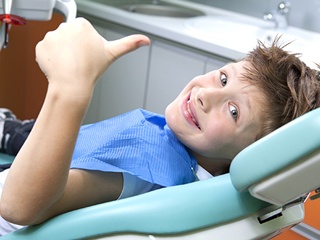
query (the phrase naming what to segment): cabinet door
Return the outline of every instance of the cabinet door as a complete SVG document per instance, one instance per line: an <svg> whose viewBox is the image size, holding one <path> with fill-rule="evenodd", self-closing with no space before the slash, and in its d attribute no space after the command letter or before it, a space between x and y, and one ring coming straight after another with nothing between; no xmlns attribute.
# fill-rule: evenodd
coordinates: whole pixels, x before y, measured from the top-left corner
<svg viewBox="0 0 320 240"><path fill-rule="evenodd" d="M84 122L87 123L98 121L115 116L134 109L143 107L144 94L147 76L147 72L149 52L149 47L143 47L124 56L115 61L102 76L97 85L95 91L94 95ZM130 32L123 33L112 30L105 27L101 28L102 27L95 26L98 32L107 38L105 39L112 40L118 39L130 34Z"/></svg>
<svg viewBox="0 0 320 240"><path fill-rule="evenodd" d="M99 117L100 108L99 110L100 100L100 92L101 86L100 88L101 82L101 77L98 82L96 87L95 88L93 96L90 104L85 117L84 120L84 124L86 124L98 121L99 120L98 115ZM94 25L95 29L103 36L105 35L105 30L102 28Z"/></svg>
<svg viewBox="0 0 320 240"><path fill-rule="evenodd" d="M224 66L231 61L229 61L229 60L217 57L218 56L214 56L210 57L206 62L205 71L205 73L210 72L214 70L220 69L220 68Z"/></svg>
<svg viewBox="0 0 320 240"><path fill-rule="evenodd" d="M188 82L196 76L201 74L204 72L205 64L205 57L181 48L158 41L153 41L151 52L150 66L146 96L145 109L162 114L163 114L167 105L173 100L174 100Z"/></svg>

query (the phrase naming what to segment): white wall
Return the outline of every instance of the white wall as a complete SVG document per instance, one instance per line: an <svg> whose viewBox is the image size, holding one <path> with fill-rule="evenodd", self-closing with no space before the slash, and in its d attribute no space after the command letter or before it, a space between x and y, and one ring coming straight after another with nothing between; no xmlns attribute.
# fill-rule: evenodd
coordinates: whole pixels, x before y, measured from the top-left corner
<svg viewBox="0 0 320 240"><path fill-rule="evenodd" d="M320 32L320 0L288 0L291 4L291 10L289 16L289 25L302 28L313 31ZM262 18L265 12L272 11L270 10L276 9L281 0L218 0L184 0L187 1L196 2L233 11L250 15L257 17Z"/></svg>

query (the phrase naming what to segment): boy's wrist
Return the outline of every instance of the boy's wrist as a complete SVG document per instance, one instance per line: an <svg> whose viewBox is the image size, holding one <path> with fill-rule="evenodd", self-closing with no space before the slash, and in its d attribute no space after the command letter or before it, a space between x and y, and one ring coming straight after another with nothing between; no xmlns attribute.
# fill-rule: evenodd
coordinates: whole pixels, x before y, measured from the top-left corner
<svg viewBox="0 0 320 240"><path fill-rule="evenodd" d="M90 103L93 93L94 87L86 86L62 86L59 84L51 84L49 83L48 87L47 96L55 100L55 101L60 100L61 100L66 103L68 103L74 105L74 107L79 104L80 105L87 105Z"/></svg>

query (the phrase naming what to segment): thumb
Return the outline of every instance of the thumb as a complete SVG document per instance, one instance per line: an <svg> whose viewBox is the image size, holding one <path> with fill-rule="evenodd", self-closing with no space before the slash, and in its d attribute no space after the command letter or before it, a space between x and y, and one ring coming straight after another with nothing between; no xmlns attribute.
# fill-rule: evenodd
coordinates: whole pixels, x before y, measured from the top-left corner
<svg viewBox="0 0 320 240"><path fill-rule="evenodd" d="M126 37L116 40L112 41L105 41L105 45L106 53L111 55L114 59L112 60L115 60L125 54L137 49L142 46L146 46L150 44L150 39L144 35L139 34L135 34L135 35L126 36Z"/></svg>

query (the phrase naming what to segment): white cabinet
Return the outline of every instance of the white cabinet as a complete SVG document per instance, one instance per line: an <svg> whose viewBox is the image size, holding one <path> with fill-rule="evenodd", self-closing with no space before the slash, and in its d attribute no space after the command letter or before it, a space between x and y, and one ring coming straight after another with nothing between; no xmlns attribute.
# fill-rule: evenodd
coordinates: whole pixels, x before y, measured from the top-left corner
<svg viewBox="0 0 320 240"><path fill-rule="evenodd" d="M205 73L215 70L219 69L225 65L230 62L230 60L222 58L220 58L217 56L210 56L208 60L207 58L205 69Z"/></svg>
<svg viewBox="0 0 320 240"><path fill-rule="evenodd" d="M93 98L84 121L84 123L89 123L94 122L115 116L137 108L143 108L144 104L144 95L147 78L147 73L149 53L149 47L143 47L116 60L102 76L97 85L95 91ZM109 40L115 40L132 33L130 32L122 32L111 29L112 28L104 25L95 25L95 27L99 33Z"/></svg>
<svg viewBox="0 0 320 240"><path fill-rule="evenodd" d="M154 41L151 47L151 52L148 82L146 93L146 109L155 112L163 114L167 105L176 97L187 83L196 76L200 75L204 72L205 64L205 58L200 55L194 54L184 49L165 43L157 41Z"/></svg>

